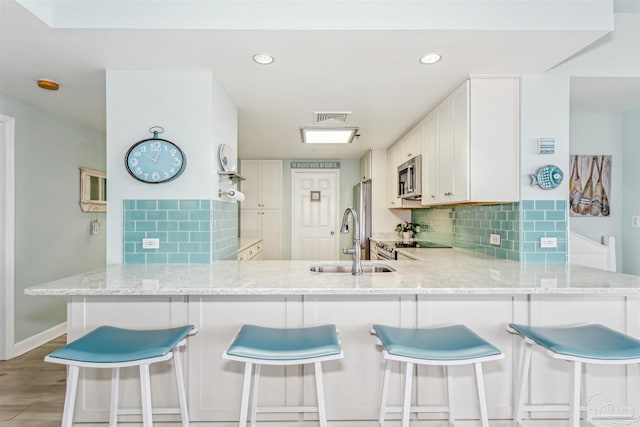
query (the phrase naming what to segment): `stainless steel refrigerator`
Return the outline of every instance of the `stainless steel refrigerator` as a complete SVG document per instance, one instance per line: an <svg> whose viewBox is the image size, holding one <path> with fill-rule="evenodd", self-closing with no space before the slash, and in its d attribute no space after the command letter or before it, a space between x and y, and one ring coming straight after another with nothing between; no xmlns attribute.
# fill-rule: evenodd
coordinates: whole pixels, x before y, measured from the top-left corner
<svg viewBox="0 0 640 427"><path fill-rule="evenodd" d="M370 258L370 243L369 239L371 236L371 180L362 181L354 186L353 193L353 206L360 222L360 232L362 252L362 259L369 260Z"/></svg>

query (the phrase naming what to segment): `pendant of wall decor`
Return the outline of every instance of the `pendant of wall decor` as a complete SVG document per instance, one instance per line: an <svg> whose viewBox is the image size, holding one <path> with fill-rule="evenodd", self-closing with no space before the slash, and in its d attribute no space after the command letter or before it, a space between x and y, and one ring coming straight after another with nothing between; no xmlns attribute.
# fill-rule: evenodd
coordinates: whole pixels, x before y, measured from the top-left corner
<svg viewBox="0 0 640 427"><path fill-rule="evenodd" d="M563 180L563 173L560 168L554 165L545 165L538 169L538 171L534 174L530 174L531 180L531 186L537 185L545 190L549 190L557 188Z"/></svg>

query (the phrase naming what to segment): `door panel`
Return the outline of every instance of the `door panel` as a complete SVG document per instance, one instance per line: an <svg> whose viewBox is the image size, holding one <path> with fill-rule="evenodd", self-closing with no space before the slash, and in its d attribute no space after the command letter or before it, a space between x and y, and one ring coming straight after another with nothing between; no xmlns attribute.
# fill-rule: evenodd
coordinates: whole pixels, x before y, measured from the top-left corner
<svg viewBox="0 0 640 427"><path fill-rule="evenodd" d="M337 170L323 171L311 170L293 171L292 187L293 208L292 217L292 259L327 260L338 260L338 228L337 224L338 208L338 182L339 175ZM312 192L318 192L317 197L312 199Z"/></svg>

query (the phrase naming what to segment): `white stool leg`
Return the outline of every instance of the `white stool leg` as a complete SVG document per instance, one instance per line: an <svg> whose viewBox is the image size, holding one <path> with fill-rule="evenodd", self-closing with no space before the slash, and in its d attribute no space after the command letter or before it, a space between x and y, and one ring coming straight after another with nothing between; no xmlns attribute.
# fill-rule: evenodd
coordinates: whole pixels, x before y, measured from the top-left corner
<svg viewBox="0 0 640 427"><path fill-rule="evenodd" d="M240 416L239 427L246 427L248 408L248 403L249 395L251 384L251 377L253 365L248 362L246 362L243 382L243 386L241 404L241 409Z"/></svg>
<svg viewBox="0 0 640 427"><path fill-rule="evenodd" d="M404 397L402 419L402 427L409 427L410 411L412 391L413 363L409 362L405 362L406 366L405 373L405 380Z"/></svg>
<svg viewBox="0 0 640 427"><path fill-rule="evenodd" d="M526 340L523 340L523 346L521 355L520 366L519 381L514 408L514 427L518 427L522 421L522 415L524 403L524 398L531 357L532 344Z"/></svg>
<svg viewBox="0 0 640 427"><path fill-rule="evenodd" d="M480 362L476 362L474 365L476 380L477 390L480 408L481 420L483 427L489 427L487 407L483 375L482 366Z"/></svg>
<svg viewBox="0 0 640 427"><path fill-rule="evenodd" d="M176 378L178 395L182 425L184 427L189 427L190 423L188 413L184 376L182 366L182 361L180 356L179 347L175 347L173 351L174 366Z"/></svg>
<svg viewBox="0 0 640 427"><path fill-rule="evenodd" d="M580 419L580 388L582 369L582 363L577 361L573 363L573 371L572 380L573 380L571 401L570 406L570 423L569 423L571 427L579 427Z"/></svg>
<svg viewBox="0 0 640 427"><path fill-rule="evenodd" d="M450 426L455 422L455 414L453 408L453 403L454 399L453 394L453 379L448 366L443 364L444 371L445 371L447 391L447 400L448 398L447 406Z"/></svg>
<svg viewBox="0 0 640 427"><path fill-rule="evenodd" d="M75 403L79 370L79 366L69 365L68 368L64 408L63 412L62 427L72 427Z"/></svg>
<svg viewBox="0 0 640 427"><path fill-rule="evenodd" d="M257 414L259 389L261 369L261 364L256 364L254 368L253 382L253 386L251 402L251 408L250 423L251 427L255 427L256 423Z"/></svg>
<svg viewBox="0 0 640 427"><path fill-rule="evenodd" d="M142 407L143 427L153 427L152 415L151 394L150 385L149 364L141 364L139 368L140 372L140 376L141 396Z"/></svg>
<svg viewBox="0 0 640 427"><path fill-rule="evenodd" d="M314 368L316 380L317 398L318 410L320 427L327 427L327 422L325 402L324 396L323 377L321 362L314 362Z"/></svg>
<svg viewBox="0 0 640 427"><path fill-rule="evenodd" d="M380 405L379 426L384 427L384 423L386 412L386 408L388 388L390 373L391 366L391 362L387 359L385 359L385 367L384 372L382 389L381 394Z"/></svg>
<svg viewBox="0 0 640 427"><path fill-rule="evenodd" d="M112 368L111 393L110 407L109 422L109 427L117 427L118 413L119 387L119 378L120 368Z"/></svg>

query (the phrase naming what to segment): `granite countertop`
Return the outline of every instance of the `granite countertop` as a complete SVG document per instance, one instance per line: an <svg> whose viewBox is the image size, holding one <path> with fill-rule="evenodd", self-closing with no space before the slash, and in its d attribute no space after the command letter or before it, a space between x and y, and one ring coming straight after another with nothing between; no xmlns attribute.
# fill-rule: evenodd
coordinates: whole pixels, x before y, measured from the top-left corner
<svg viewBox="0 0 640 427"><path fill-rule="evenodd" d="M285 295L365 295L434 294L444 295L493 294L521 295L532 294L573 294L640 295L640 277L571 265L550 265L528 264L490 257L459 249L429 249L426 261L391 261L386 263L397 270L389 273L372 273L357 277L347 273L315 273L308 269L317 261L221 261L210 264L125 265L119 264L25 289L27 295ZM351 264L348 262L326 262L330 264Z"/></svg>

